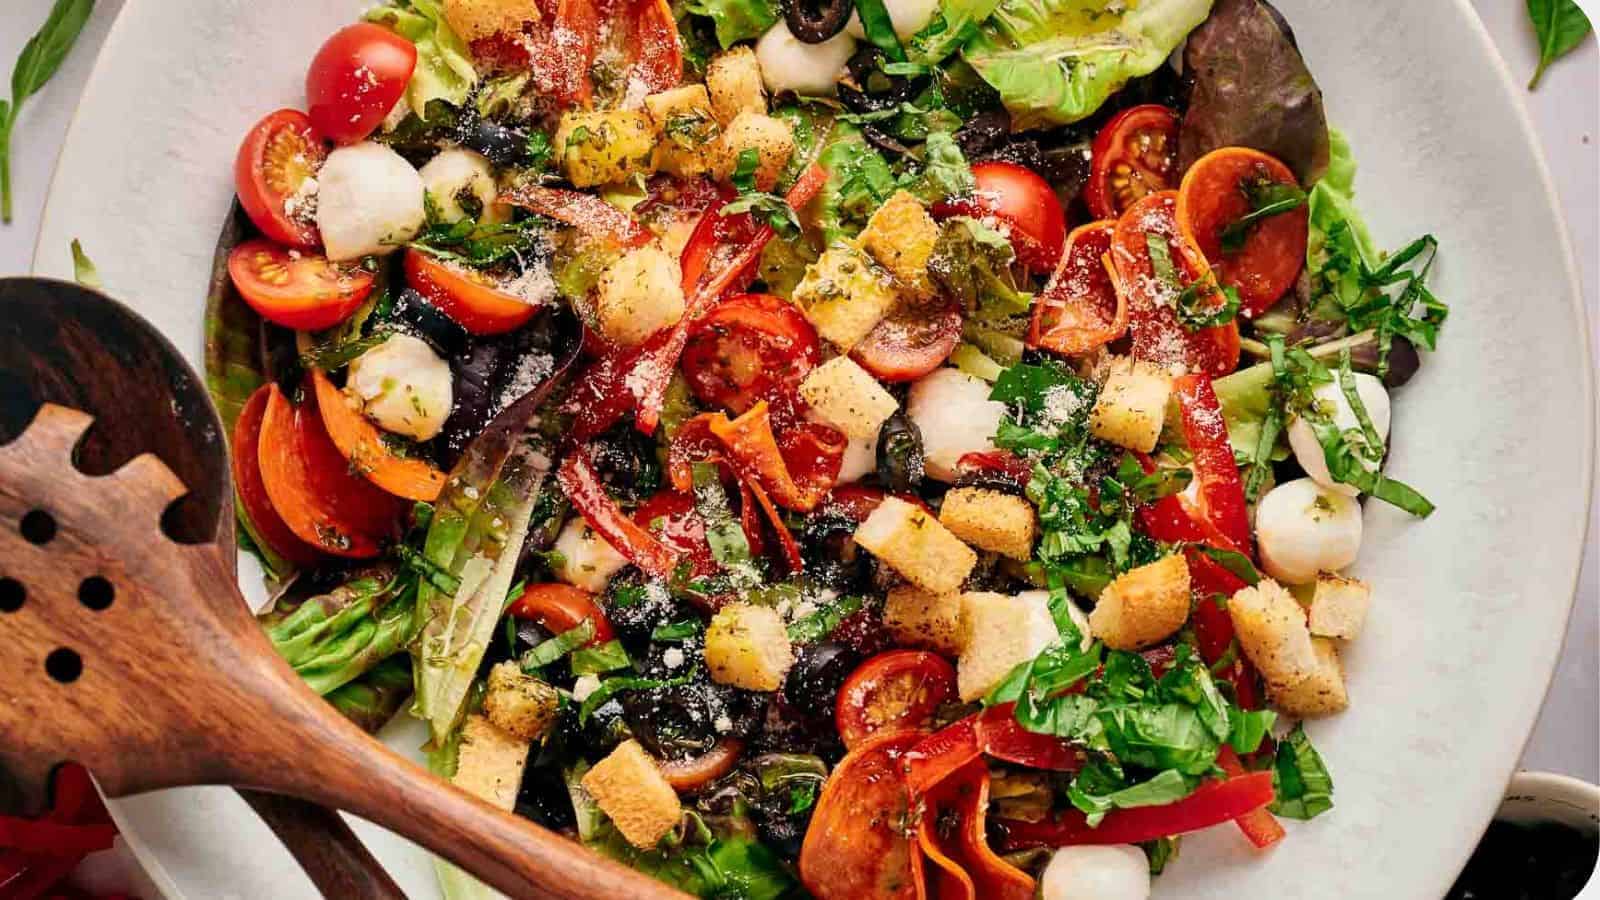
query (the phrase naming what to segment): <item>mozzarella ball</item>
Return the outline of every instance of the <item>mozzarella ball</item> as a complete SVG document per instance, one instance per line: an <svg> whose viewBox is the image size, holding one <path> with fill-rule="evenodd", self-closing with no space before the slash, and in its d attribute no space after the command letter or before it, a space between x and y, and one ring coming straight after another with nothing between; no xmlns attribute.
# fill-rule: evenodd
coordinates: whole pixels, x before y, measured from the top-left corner
<svg viewBox="0 0 1600 900"><path fill-rule="evenodd" d="M931 20L940 7L940 0L885 0L885 7L897 36L903 41L909 39L924 28ZM867 39L858 12L853 11L846 27L846 32L859 39Z"/></svg>
<svg viewBox="0 0 1600 900"><path fill-rule="evenodd" d="M1309 422L1297 416L1288 427L1288 438L1296 459L1309 476L1323 486L1351 496L1358 494L1358 488L1334 480L1329 472L1323 450ZM1390 424L1390 403L1388 394L1379 378L1363 373L1355 373L1354 378L1357 394L1381 439L1387 442ZM1342 431L1360 427L1360 423L1337 381L1317 386L1313 393L1317 406L1331 414L1332 421ZM1361 460L1362 464L1375 471L1378 464Z"/></svg>
<svg viewBox="0 0 1600 900"><path fill-rule="evenodd" d="M425 223L424 188L420 175L406 160L387 146L369 141L333 150L320 170L317 221L328 259L343 262L369 255L385 255L416 236Z"/></svg>
<svg viewBox="0 0 1600 900"><path fill-rule="evenodd" d="M510 207L496 202L499 191L492 164L482 155L467 149L453 148L443 151L423 166L419 174L427 194L431 197L441 221L448 223L458 222L465 218L474 217L481 223L498 224L510 220Z"/></svg>
<svg viewBox="0 0 1600 900"><path fill-rule="evenodd" d="M841 462L838 483L845 484L860 480L876 470L877 459L878 437L873 436L863 438L849 437Z"/></svg>
<svg viewBox="0 0 1600 900"><path fill-rule="evenodd" d="M387 431L425 441L439 434L453 407L453 379L448 363L439 357L424 341L407 334L395 334L350 363L347 389L362 402L366 415Z"/></svg>
<svg viewBox="0 0 1600 900"><path fill-rule="evenodd" d="M1353 563L1359 552L1363 527L1361 507L1354 497L1326 488L1308 477L1279 485L1266 494L1259 503L1256 518L1256 534L1261 562L1265 571L1279 582L1296 585L1314 582L1320 571L1337 571Z"/></svg>
<svg viewBox="0 0 1600 900"><path fill-rule="evenodd" d="M967 453L995 450L993 438L1006 412L1004 404L989 399L990 387L987 382L952 368L941 368L916 381L910 388L906 408L909 417L922 432L926 474L937 481L952 482L958 479L957 462Z"/></svg>
<svg viewBox="0 0 1600 900"><path fill-rule="evenodd" d="M776 94L783 91L791 91L800 95L814 96L835 94L837 80L854 51L855 41L848 35L841 33L819 44L806 44L792 34L782 18L757 42L755 51L765 85L769 93Z"/></svg>
<svg viewBox="0 0 1600 900"><path fill-rule="evenodd" d="M580 515L567 521L553 547L561 556L560 565L556 566L554 573L560 580L596 594L604 591L611 577L627 565L627 560L598 533L593 530Z"/></svg>
<svg viewBox="0 0 1600 900"><path fill-rule="evenodd" d="M1045 867L1040 880L1040 900L1146 900L1150 895L1151 883L1147 858L1143 851L1132 845L1074 845L1058 849Z"/></svg>

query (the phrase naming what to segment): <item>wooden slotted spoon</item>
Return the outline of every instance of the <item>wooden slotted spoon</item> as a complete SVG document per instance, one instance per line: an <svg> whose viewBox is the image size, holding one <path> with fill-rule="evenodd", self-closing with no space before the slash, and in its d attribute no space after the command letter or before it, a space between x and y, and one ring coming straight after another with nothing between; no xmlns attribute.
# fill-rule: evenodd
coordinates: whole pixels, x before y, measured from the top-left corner
<svg viewBox="0 0 1600 900"><path fill-rule="evenodd" d="M30 815L44 809L53 769L67 760L84 764L112 798L167 787L213 784L264 790L346 810L425 846L513 897L667 899L683 894L466 794L395 754L332 710L278 656L250 614L234 580L228 460L219 419L197 377L163 336L118 303L72 284L36 279L0 279L0 441L0 540L0 767L0 807ZM145 453L126 460L109 448L126 444L125 428L152 436ZM151 415L174 417L181 429L151 423ZM56 401L38 405L41 391Z"/></svg>

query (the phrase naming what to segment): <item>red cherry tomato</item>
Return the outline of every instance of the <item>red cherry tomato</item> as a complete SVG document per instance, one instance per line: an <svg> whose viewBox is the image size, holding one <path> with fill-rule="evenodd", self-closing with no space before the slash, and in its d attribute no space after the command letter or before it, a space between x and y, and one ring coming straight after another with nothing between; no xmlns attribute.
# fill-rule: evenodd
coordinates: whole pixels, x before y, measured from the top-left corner
<svg viewBox="0 0 1600 900"><path fill-rule="evenodd" d="M269 386L263 385L250 396L240 412L233 431L232 466L236 491L252 537L282 558L298 566L305 566L316 562L321 556L319 551L296 536L272 505L263 481L259 462L261 429L270 393Z"/></svg>
<svg viewBox="0 0 1600 900"><path fill-rule="evenodd" d="M691 577L702 578L719 571L706 537L704 522L696 510L692 495L664 489L641 504L632 515L633 521L640 527L648 530L663 544L691 563Z"/></svg>
<svg viewBox="0 0 1600 900"><path fill-rule="evenodd" d="M276 324L296 330L313 331L329 328L343 321L355 311L370 293L374 284L374 275L358 267L338 265L313 252L286 249L268 241L256 239L239 244L229 255L228 268L231 279L245 301L261 316Z"/></svg>
<svg viewBox="0 0 1600 900"><path fill-rule="evenodd" d="M1246 228L1237 249L1224 250L1224 232L1253 210L1251 191L1275 184L1299 188L1292 170L1274 157L1243 147L1228 147L1211 152L1196 162L1185 175L1178 193L1176 216L1185 238L1201 250L1222 284L1236 288L1241 298L1241 315L1253 317L1267 311L1293 286L1306 260L1309 210L1305 205L1259 220Z"/></svg>
<svg viewBox="0 0 1600 900"><path fill-rule="evenodd" d="M476 271L454 266L414 249L406 250L404 265L407 283L469 332L478 335L491 335L512 331L525 323L538 311L536 307L500 290L488 277Z"/></svg>
<svg viewBox="0 0 1600 900"><path fill-rule="evenodd" d="M269 114L254 126L241 144L235 163L236 192L241 206L258 229L268 238L281 244L304 249L315 248L321 241L313 215L303 203L291 202L307 179L315 177L328 152L306 115L296 110L285 109Z"/></svg>
<svg viewBox="0 0 1600 900"><path fill-rule="evenodd" d="M950 663L937 654L921 651L897 650L880 654L866 661L847 678L839 694L836 711L836 727L845 746L851 749L873 734L924 728L939 705L955 696L956 674Z"/></svg>
<svg viewBox="0 0 1600 900"><path fill-rule="evenodd" d="M1179 120L1175 111L1163 106L1148 103L1121 111L1102 127L1092 146L1091 174L1085 188L1085 200L1092 215L1099 219L1115 219L1136 202L1149 194L1173 188L1177 183L1177 137Z"/></svg>
<svg viewBox="0 0 1600 900"><path fill-rule="evenodd" d="M690 793L728 773L738 761L744 749L744 741L734 738L722 738L706 753L684 759L658 761L658 767L669 784L679 793Z"/></svg>
<svg viewBox="0 0 1600 900"><path fill-rule="evenodd" d="M1022 166L1005 161L985 161L971 166L976 185L972 196L944 202L935 206L934 213L939 216L964 215L976 217L992 216L1005 222L1010 228L1010 238L1018 259L1034 272L1049 272L1054 270L1060 258L1066 234L1065 215L1055 192L1041 176Z"/></svg>
<svg viewBox="0 0 1600 900"><path fill-rule="evenodd" d="M585 646L599 646L614 639L614 632L605 614L596 603L592 594L576 587L560 583L544 583L527 586L508 611L515 618L532 621L553 634L561 634L588 620L593 624L594 636Z"/></svg>
<svg viewBox="0 0 1600 900"><path fill-rule="evenodd" d="M963 318L959 305L941 302L932 304L907 304L876 325L852 350L851 357L872 375L885 382L911 382L936 369L949 357L961 340Z"/></svg>
<svg viewBox="0 0 1600 900"><path fill-rule="evenodd" d="M919 731L904 731L873 736L851 750L831 773L818 800L802 846L799 864L802 883L813 895L824 900L866 898L873 900L909 900L920 896L920 856L913 839L917 813L904 779L904 756L923 737Z"/></svg>
<svg viewBox="0 0 1600 900"><path fill-rule="evenodd" d="M780 298L763 294L745 294L727 299L693 325L681 359L682 370L692 391L703 403L742 413L759 400L790 395L821 359L820 345L815 330L795 306Z"/></svg>
<svg viewBox="0 0 1600 900"><path fill-rule="evenodd" d="M310 120L320 133L340 144L351 144L362 140L372 133L401 99L417 64L417 49L411 41L376 24L356 23L340 29L325 42L311 62L306 79L307 104Z"/></svg>

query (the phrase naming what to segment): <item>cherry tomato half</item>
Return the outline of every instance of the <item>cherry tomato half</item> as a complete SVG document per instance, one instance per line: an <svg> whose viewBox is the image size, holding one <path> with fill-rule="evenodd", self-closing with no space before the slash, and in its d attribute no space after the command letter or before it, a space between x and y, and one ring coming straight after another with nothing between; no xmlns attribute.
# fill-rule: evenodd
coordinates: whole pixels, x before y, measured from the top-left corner
<svg viewBox="0 0 1600 900"><path fill-rule="evenodd" d="M1177 137L1179 120L1175 111L1162 105L1146 104L1121 111L1103 126L1092 145L1091 174L1085 188L1085 200L1092 215L1099 219L1115 219L1136 202L1149 194L1175 187L1177 180Z"/></svg>
<svg viewBox="0 0 1600 900"><path fill-rule="evenodd" d="M936 709L955 694L956 672L949 662L939 655L926 651L898 650L880 654L866 661L847 678L839 694L836 711L836 727L846 748L853 748L872 734L924 728Z"/></svg>
<svg viewBox="0 0 1600 900"><path fill-rule="evenodd" d="M1003 161L984 161L971 166L976 186L971 197L942 202L933 209L936 216L965 215L977 217L992 216L1010 225L1010 239L1019 261L1035 272L1049 272L1054 270L1060 258L1066 234L1065 214L1054 191L1042 177L1023 166Z"/></svg>
<svg viewBox="0 0 1600 900"><path fill-rule="evenodd" d="M682 370L694 395L706 404L742 413L759 400L791 393L820 360L820 346L815 330L795 306L780 298L763 294L744 294L723 301L693 325L681 358Z"/></svg>
<svg viewBox="0 0 1600 900"><path fill-rule="evenodd" d="M310 120L320 133L340 144L349 144L363 140L374 131L400 100L417 65L417 49L411 41L375 23L356 23L340 29L323 44L310 64L306 80L307 103Z"/></svg>
<svg viewBox="0 0 1600 900"><path fill-rule="evenodd" d="M229 254L228 269L231 279L245 301L260 315L273 323L296 330L311 331L326 329L343 321L355 311L370 293L374 284L374 275L358 267L338 265L313 252L287 249L265 240L255 239L240 244Z"/></svg>
<svg viewBox="0 0 1600 900"><path fill-rule="evenodd" d="M919 888L920 855L912 840L917 816L904 776L904 755L924 736L918 731L904 731L873 736L851 750L831 773L818 800L802 846L799 863L801 879L807 889L818 898L871 898L875 900L906 900L923 895Z"/></svg>
<svg viewBox="0 0 1600 900"><path fill-rule="evenodd" d="M234 428L231 460L236 492L252 537L266 545L268 549L289 562L301 566L313 564L322 556L319 551L296 536L272 505L263 481L259 459L261 429L270 393L269 386L263 385L250 396L240 412Z"/></svg>
<svg viewBox="0 0 1600 900"><path fill-rule="evenodd" d="M553 634L561 634L577 626L587 619L593 623L594 637L584 646L599 646L612 640L615 635L608 619L589 592L570 585L559 583L541 583L527 586L508 611L515 618L532 621Z"/></svg>
<svg viewBox="0 0 1600 900"><path fill-rule="evenodd" d="M240 146L235 163L236 192L241 206L258 229L268 238L281 244L306 249L315 248L320 242L320 236L309 206L290 200L296 197L306 180L315 177L327 154L326 148L316 134L308 117L297 110L285 109L269 114L252 128Z"/></svg>
<svg viewBox="0 0 1600 900"><path fill-rule="evenodd" d="M408 249L405 256L404 265L407 283L469 332L482 336L504 333L516 329L528 321L538 311L536 307L500 290L492 280L477 271L454 266L415 249Z"/></svg>
<svg viewBox="0 0 1600 900"><path fill-rule="evenodd" d="M1238 247L1224 249L1224 233L1253 210L1251 197L1276 184L1298 191L1298 183L1292 171L1276 158L1247 148L1227 146L1198 159L1185 175L1177 197L1176 217L1184 236L1201 250L1222 284L1236 288L1241 298L1241 315L1251 318L1268 310L1293 286L1306 259L1309 212L1305 204L1260 220L1243 229Z"/></svg>
<svg viewBox="0 0 1600 900"><path fill-rule="evenodd" d="M851 357L874 377L887 382L903 382L915 380L938 368L956 348L961 339L963 318L959 304L939 302L926 304L914 303L906 304L875 326L851 351Z"/></svg>

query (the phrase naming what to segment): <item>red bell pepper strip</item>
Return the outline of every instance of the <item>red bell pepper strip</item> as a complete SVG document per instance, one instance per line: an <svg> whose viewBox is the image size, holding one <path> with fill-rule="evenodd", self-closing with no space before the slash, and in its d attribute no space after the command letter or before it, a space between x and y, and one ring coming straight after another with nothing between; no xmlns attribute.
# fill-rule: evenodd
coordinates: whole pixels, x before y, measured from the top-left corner
<svg viewBox="0 0 1600 900"><path fill-rule="evenodd" d="M1225 548L1251 556L1251 533L1243 484L1228 437L1227 426L1210 378L1204 375L1186 375L1174 380L1173 391L1178 400L1184 434L1192 456L1192 465L1198 485L1198 504L1196 520L1209 524L1231 544Z"/></svg>
<svg viewBox="0 0 1600 900"><path fill-rule="evenodd" d="M759 482L746 479L741 481L765 513L777 537L788 572L795 575L804 570L804 560L797 542L785 523L781 514Z"/></svg>
<svg viewBox="0 0 1600 900"><path fill-rule="evenodd" d="M775 234L770 226L762 226L724 266L714 268L710 265L685 293L688 299L684 313L676 324L664 332L667 336L659 345L641 354L629 382L639 385L634 391L638 406L636 424L640 431L652 435L658 423L667 388L687 341L691 326L728 292L745 272L756 264L765 246ZM827 182L827 171L814 163L794 184L785 199L795 210L805 206Z"/></svg>
<svg viewBox="0 0 1600 900"><path fill-rule="evenodd" d="M1274 799L1272 773L1263 771L1250 773L1220 781L1206 781L1186 798L1167 805L1113 810L1107 813L1098 827L1090 828L1082 811L1071 810L1052 820L1034 823L1015 820L1000 820L1004 835L1000 845L1005 852L1040 846L1056 847L1080 844L1113 844L1138 843L1195 831L1231 821L1266 806Z"/></svg>
<svg viewBox="0 0 1600 900"><path fill-rule="evenodd" d="M531 185L522 185L507 190L499 196L498 201L520 207L575 228L583 234L630 248L642 246L652 240L649 230L627 213L594 195L572 190Z"/></svg>
<svg viewBox="0 0 1600 900"><path fill-rule="evenodd" d="M558 469L558 481L565 494L589 525L624 556L651 577L664 579L670 577L678 561L679 555L626 516L607 493L594 467L587 448L581 446L569 454Z"/></svg>
<svg viewBox="0 0 1600 900"><path fill-rule="evenodd" d="M1250 842L1259 849L1263 849L1274 844L1286 836L1286 831L1267 808L1258 808L1235 819L1235 823ZM1232 747L1224 744L1216 761L1231 780L1248 774Z"/></svg>
<svg viewBox="0 0 1600 900"><path fill-rule="evenodd" d="M965 717L928 736L905 753L907 787L915 794L926 794L944 780L980 756L976 727L977 715Z"/></svg>
<svg viewBox="0 0 1600 900"><path fill-rule="evenodd" d="M709 430L721 443L737 468L762 485L780 506L806 513L816 508L836 481L846 442L842 434L833 429L817 430L816 426L797 428L786 436L789 452L780 449L773 431L769 405L764 399L736 419L730 420L722 413L713 414L708 423Z"/></svg>
<svg viewBox="0 0 1600 900"><path fill-rule="evenodd" d="M1015 718L1014 702L987 708L977 716L976 729L977 744L983 753L994 758L1038 769L1057 771L1078 771L1086 761L1085 753L1069 741L1059 737L1028 731Z"/></svg>
<svg viewBox="0 0 1600 900"><path fill-rule="evenodd" d="M14 849L28 854L51 855L81 855L110 848L117 833L115 826L109 823L97 824L70 824L47 819L28 820L9 816L0 816L0 848Z"/></svg>

